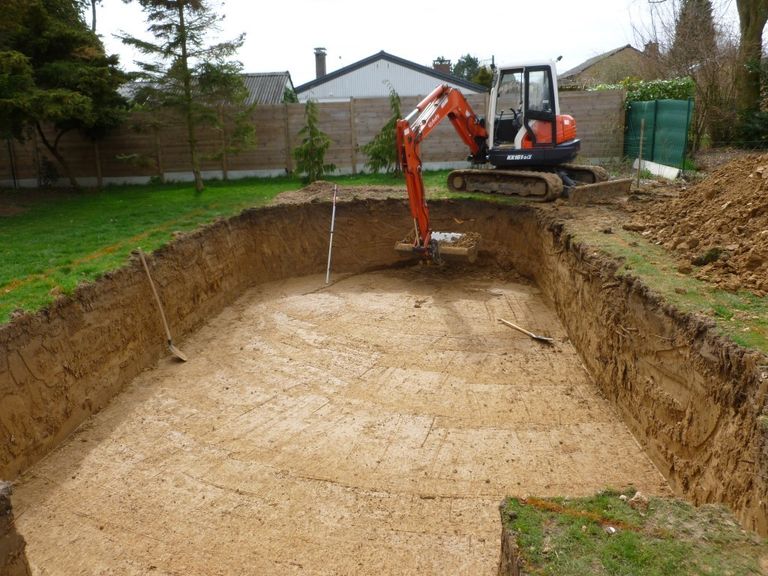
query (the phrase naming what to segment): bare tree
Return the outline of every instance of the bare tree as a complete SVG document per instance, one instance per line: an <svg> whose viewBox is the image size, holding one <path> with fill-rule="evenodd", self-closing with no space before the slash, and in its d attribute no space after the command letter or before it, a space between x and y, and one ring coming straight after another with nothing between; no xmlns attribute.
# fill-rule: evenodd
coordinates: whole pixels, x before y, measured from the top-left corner
<svg viewBox="0 0 768 576"><path fill-rule="evenodd" d="M650 30L636 32L646 44L658 46L659 55L657 61L659 77L668 78L689 76L695 83L695 102L692 132L692 146L695 151L701 144L706 134L714 144L730 140L736 116L735 95L735 79L737 46L728 29L716 25L724 19L714 13L715 9L711 0L670 0L649 5L652 13Z"/></svg>

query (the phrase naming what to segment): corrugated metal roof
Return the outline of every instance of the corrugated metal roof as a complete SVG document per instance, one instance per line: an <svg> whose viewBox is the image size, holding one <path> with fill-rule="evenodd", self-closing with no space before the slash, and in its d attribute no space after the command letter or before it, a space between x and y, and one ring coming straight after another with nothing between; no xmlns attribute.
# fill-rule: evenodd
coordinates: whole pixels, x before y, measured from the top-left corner
<svg viewBox="0 0 768 576"><path fill-rule="evenodd" d="M284 72L262 73L246 73L241 76L249 93L247 104L279 104L283 102L285 90L287 88L293 89L293 85L290 77L290 73L286 71Z"/></svg>
<svg viewBox="0 0 768 576"><path fill-rule="evenodd" d="M245 73L240 75L248 92L248 96L246 100L246 106L254 103L258 105L283 103L284 96L286 88L294 89L289 71L283 72L259 73ZM153 84L146 82L129 82L119 87L118 92L129 100L133 100L137 95L142 87L147 87Z"/></svg>

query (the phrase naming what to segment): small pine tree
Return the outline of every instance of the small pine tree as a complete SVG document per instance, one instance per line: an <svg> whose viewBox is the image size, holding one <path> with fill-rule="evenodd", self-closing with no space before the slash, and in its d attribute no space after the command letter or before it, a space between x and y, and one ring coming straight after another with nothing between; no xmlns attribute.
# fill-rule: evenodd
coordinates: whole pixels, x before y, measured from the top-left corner
<svg viewBox="0 0 768 576"><path fill-rule="evenodd" d="M325 155L331 143L330 137L319 129L317 107L315 101L309 100L305 107L305 125L298 134L302 137L302 143L292 151L297 164L296 171L300 174L305 174L305 180L311 183L321 178L326 174L336 170L335 164L325 164Z"/></svg>
<svg viewBox="0 0 768 576"><path fill-rule="evenodd" d="M395 90L391 88L389 98L390 107L392 114L387 122L376 136L368 143L362 147L362 151L368 156L368 160L365 165L374 173L378 173L382 170L386 172L394 172L397 168L396 129L396 122L401 116L401 111L400 107L401 101L399 96Z"/></svg>
<svg viewBox="0 0 768 576"><path fill-rule="evenodd" d="M471 81L477 84L484 86L489 89L492 87L493 81L493 72L488 66L480 67L471 79Z"/></svg>

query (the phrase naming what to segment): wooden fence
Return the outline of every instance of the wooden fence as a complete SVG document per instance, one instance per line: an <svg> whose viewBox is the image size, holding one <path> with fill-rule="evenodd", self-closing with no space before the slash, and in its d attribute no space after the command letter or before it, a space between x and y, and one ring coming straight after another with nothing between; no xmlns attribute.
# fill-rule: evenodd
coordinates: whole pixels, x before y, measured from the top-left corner
<svg viewBox="0 0 768 576"><path fill-rule="evenodd" d="M155 176L169 180L189 180L191 176L186 132L182 123L171 118L160 123L145 114L136 113L119 129L114 131L104 140L94 142L73 133L63 136L60 147L81 185L94 186L100 183L144 182ZM259 106L252 115L257 140L254 148L235 155L221 155L221 134L212 129L200 130L199 139L205 178L281 175L294 169L291 151L301 142L299 132L305 124L303 104ZM326 162L334 163L340 173L353 173L365 170L366 155L360 149L378 133L391 114L387 97L318 104L320 128L330 137L332 143L326 155ZM623 92L614 91L600 92L564 92L560 94L561 111L575 117L582 142L582 159L604 159L622 157L624 132ZM0 149L0 187L35 186L47 183L66 186L65 175L34 135L25 142L5 141ZM445 121L422 146L425 168L436 168L464 166L468 151L449 123ZM468 100L479 115L485 114L488 95L472 95ZM402 110L404 114L414 108L418 98L402 98Z"/></svg>

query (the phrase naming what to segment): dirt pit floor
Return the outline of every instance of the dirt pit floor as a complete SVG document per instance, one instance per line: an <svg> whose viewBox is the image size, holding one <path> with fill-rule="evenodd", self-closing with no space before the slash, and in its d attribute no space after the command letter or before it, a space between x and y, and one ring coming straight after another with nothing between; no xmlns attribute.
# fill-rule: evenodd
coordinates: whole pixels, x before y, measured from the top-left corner
<svg viewBox="0 0 768 576"><path fill-rule="evenodd" d="M18 530L25 538L33 575L119 574L445 574L490 575L496 572L500 546L499 502L507 495L587 495L603 488L632 485L649 494L669 495L666 483L607 402L599 396L554 312L545 304L536 287L520 279L482 271L410 267L334 278L329 287L320 275L267 284L252 289L189 339L176 343L191 359L186 364L167 358L142 375L59 448L29 470L15 483L14 502ZM501 317L556 339L550 347L498 322Z"/></svg>

